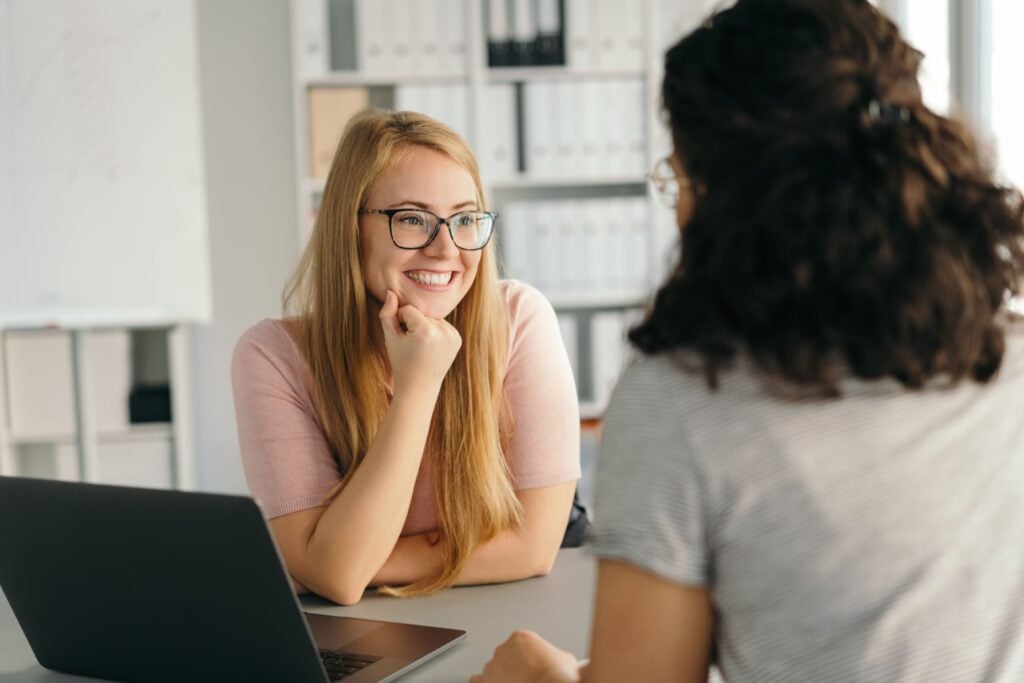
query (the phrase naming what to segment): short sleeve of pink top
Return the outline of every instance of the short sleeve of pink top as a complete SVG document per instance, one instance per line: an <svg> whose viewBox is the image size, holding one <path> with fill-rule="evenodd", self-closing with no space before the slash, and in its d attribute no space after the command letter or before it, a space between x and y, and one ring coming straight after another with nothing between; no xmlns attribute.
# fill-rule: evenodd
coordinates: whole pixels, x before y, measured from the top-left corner
<svg viewBox="0 0 1024 683"><path fill-rule="evenodd" d="M310 371L302 353L283 321L265 319L247 330L236 345L232 360L233 391L243 466L250 491L269 519L322 504L325 496L342 477L317 420L309 388ZM504 387L516 425L506 454L515 490L540 488L580 478L578 405L573 377L552 307L536 289L516 281L501 281L508 309L510 349ZM438 520L432 492L431 457L429 449L424 455L402 535L417 534L437 529Z"/></svg>

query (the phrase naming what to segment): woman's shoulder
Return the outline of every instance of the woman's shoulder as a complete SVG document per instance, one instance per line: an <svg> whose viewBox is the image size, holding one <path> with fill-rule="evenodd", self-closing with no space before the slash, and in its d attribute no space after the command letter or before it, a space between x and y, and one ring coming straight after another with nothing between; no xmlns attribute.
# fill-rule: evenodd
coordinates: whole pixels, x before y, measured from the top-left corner
<svg viewBox="0 0 1024 683"><path fill-rule="evenodd" d="M518 280L503 280L499 283L506 305L509 336L513 354L522 339L537 337L547 339L558 326L556 314L551 304L539 290Z"/></svg>
<svg viewBox="0 0 1024 683"><path fill-rule="evenodd" d="M518 329L528 319L539 314L545 315L547 314L554 315L554 309L546 297L536 288L517 280L503 280L498 284L505 299L505 304L509 317L509 326L514 330Z"/></svg>
<svg viewBox="0 0 1024 683"><path fill-rule="evenodd" d="M293 319L274 319L266 318L252 325L243 332L236 343L233 355L233 364L237 366L241 364L251 365L254 361L261 359L269 360L275 364L281 364L291 367L298 367L303 359L299 344L299 330L297 321Z"/></svg>
<svg viewBox="0 0 1024 683"><path fill-rule="evenodd" d="M751 411L756 412L779 402L780 397L774 394L770 385L771 377L759 369L753 361L743 353L739 353L716 373L713 381L709 381L706 365L700 354L690 349L682 348L650 354L642 354L636 351L620 375L615 391L616 404L628 406L627 413L639 406L647 406L645 410L655 408L669 420L679 422L716 424L721 420L729 420L730 416Z"/></svg>
<svg viewBox="0 0 1024 683"><path fill-rule="evenodd" d="M621 375L619 383L630 390L642 393L653 390L663 397L691 394L710 394L705 373L698 356L683 349L646 355L637 353L628 363Z"/></svg>
<svg viewBox="0 0 1024 683"><path fill-rule="evenodd" d="M529 284L513 279L505 279L498 282L511 317L513 313L518 314L523 313L532 314L539 310L552 310L551 304L539 290Z"/></svg>
<svg viewBox="0 0 1024 683"><path fill-rule="evenodd" d="M816 392L806 392L758 366L749 353L741 351L717 373L714 390L709 386L704 362L698 353L690 349L678 349L649 355L637 355L621 376L620 384L628 385L640 393L655 388L664 395L676 397L691 397L702 405L715 405L715 409L722 408L717 403L719 398L724 397L724 405L737 405L747 400L775 404L811 397L820 398ZM1004 323L1005 346L998 376L1003 379L1024 377L1024 316L1010 316ZM843 386L844 394L857 395L868 394L877 397L902 395L906 389L893 379L865 380L846 375Z"/></svg>

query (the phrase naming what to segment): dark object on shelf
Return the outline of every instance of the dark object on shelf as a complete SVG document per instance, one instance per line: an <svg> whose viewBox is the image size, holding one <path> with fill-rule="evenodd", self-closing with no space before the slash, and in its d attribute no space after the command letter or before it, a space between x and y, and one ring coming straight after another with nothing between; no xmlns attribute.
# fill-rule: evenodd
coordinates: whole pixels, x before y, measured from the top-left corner
<svg viewBox="0 0 1024 683"><path fill-rule="evenodd" d="M541 27L538 33L535 49L537 63L541 65L566 65L565 48L565 13L564 0L557 0L557 26Z"/></svg>
<svg viewBox="0 0 1024 683"><path fill-rule="evenodd" d="M574 495L573 502L567 526L561 545L562 548L574 548L582 546L591 527L591 523L588 516L587 511L580 501L577 489Z"/></svg>
<svg viewBox="0 0 1024 683"><path fill-rule="evenodd" d="M564 42L563 34L542 35L537 41L536 52L537 63L541 65L565 65Z"/></svg>
<svg viewBox="0 0 1024 683"><path fill-rule="evenodd" d="M519 3L509 0L507 4L500 1L488 4L488 11L503 10L504 18L499 18L494 23L488 16L487 53L489 67L565 66L566 62L565 47L565 11L564 0L541 0L534 8L524 26L520 24L523 18L515 16L518 9L529 8L530 2Z"/></svg>
<svg viewBox="0 0 1024 683"><path fill-rule="evenodd" d="M528 40L514 40L511 44L511 61L507 66L531 66L540 64L537 58L537 38L535 37Z"/></svg>
<svg viewBox="0 0 1024 683"><path fill-rule="evenodd" d="M163 384L161 385L136 385L129 394L129 419L131 423L172 422L170 385Z"/></svg>
<svg viewBox="0 0 1024 683"><path fill-rule="evenodd" d="M488 65L491 67L500 67L513 66L513 45L512 41L488 41Z"/></svg>

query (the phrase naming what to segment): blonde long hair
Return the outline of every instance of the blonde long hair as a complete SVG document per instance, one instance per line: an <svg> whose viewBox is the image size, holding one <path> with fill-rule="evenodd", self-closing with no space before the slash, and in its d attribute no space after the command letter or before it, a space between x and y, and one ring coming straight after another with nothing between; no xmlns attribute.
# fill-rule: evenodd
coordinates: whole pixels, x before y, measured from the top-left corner
<svg viewBox="0 0 1024 683"><path fill-rule="evenodd" d="M311 376L311 392L322 430L345 477L334 492L342 490L372 444L387 409L386 381L388 366L380 324L371 308L361 264L362 247L357 214L364 199L401 153L411 146L422 146L445 154L469 171L476 186L478 206L485 208L484 194L475 158L465 142L447 126L417 113L368 110L354 116L345 129L326 182L322 202L309 243L284 292L284 314L296 316ZM447 319L461 334L463 345L441 387L427 442L434 459L434 491L445 563L437 573L407 586L385 589L391 594L406 596L429 594L450 586L477 545L520 523L522 511L512 486L504 454L512 424L503 401L503 379L508 351L507 314L499 287L493 242L483 250L474 283Z"/></svg>

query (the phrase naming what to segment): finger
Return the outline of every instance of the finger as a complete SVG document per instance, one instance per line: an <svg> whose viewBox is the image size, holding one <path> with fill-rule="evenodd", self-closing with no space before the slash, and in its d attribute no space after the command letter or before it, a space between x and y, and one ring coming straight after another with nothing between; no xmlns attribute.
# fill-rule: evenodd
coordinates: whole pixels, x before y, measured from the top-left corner
<svg viewBox="0 0 1024 683"><path fill-rule="evenodd" d="M428 320L418 309L411 305L405 305L398 309L397 316L398 320L402 323L407 332L413 332L418 329L424 328L428 324Z"/></svg>
<svg viewBox="0 0 1024 683"><path fill-rule="evenodd" d="M401 330L397 314L398 308L398 299L396 294L391 290L387 290L384 302L381 308L379 316L385 331L390 331L396 334L400 334Z"/></svg>

